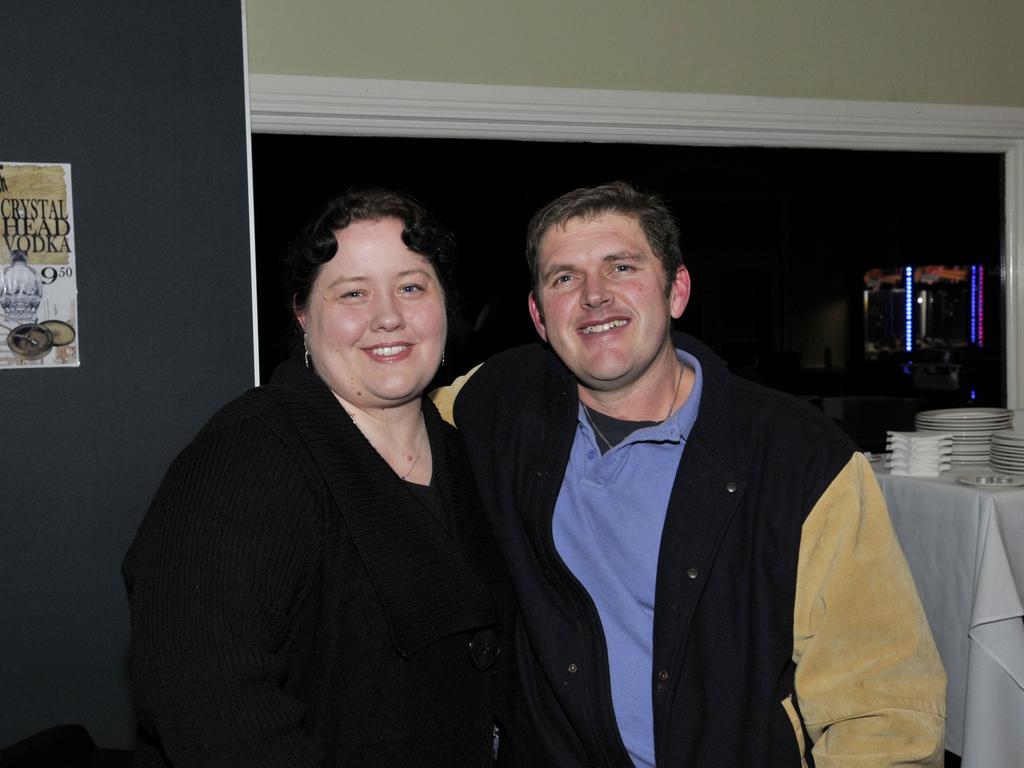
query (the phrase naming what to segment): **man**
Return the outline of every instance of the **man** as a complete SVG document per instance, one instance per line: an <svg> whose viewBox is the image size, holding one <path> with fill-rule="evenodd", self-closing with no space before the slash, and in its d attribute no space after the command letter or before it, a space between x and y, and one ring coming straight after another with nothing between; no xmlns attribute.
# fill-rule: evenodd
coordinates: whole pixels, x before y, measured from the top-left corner
<svg viewBox="0 0 1024 768"><path fill-rule="evenodd" d="M787 396L734 378L706 346L670 328L686 307L692 286L680 254L677 227L661 200L620 183L572 191L537 212L528 230L527 256L534 279L528 310L548 349L536 344L501 354L435 398L464 433L483 499L518 588L522 617L515 650L529 729L539 764L558 766L839 766L942 765L945 675L871 469L860 453L818 412Z"/></svg>

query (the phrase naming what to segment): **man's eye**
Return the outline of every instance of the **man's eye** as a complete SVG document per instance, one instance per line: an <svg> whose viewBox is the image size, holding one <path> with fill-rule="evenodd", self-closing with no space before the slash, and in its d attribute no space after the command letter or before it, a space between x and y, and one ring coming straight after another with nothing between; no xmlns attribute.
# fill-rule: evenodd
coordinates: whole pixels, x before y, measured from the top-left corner
<svg viewBox="0 0 1024 768"><path fill-rule="evenodd" d="M568 282L572 279L572 276L568 274L563 274L555 277L553 281L553 285L557 285L562 284Z"/></svg>
<svg viewBox="0 0 1024 768"><path fill-rule="evenodd" d="M616 264L614 268L615 272L627 272L634 271L634 266L627 264Z"/></svg>

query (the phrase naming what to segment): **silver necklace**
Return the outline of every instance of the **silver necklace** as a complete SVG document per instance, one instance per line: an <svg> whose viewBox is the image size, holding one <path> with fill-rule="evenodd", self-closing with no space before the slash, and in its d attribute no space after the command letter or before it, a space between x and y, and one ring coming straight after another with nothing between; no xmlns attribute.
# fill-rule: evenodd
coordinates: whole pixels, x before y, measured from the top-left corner
<svg viewBox="0 0 1024 768"><path fill-rule="evenodd" d="M612 450L612 444L604 434L600 430L593 419L591 411L588 406L584 404L584 410L588 421L595 433L606 445L606 450Z"/></svg>
<svg viewBox="0 0 1024 768"><path fill-rule="evenodd" d="M419 460L422 450L424 435L426 431L424 424L420 434L415 457L412 463L404 475L400 475L400 480L401 478L404 482L411 473L417 464Z"/></svg>
<svg viewBox="0 0 1024 768"><path fill-rule="evenodd" d="M583 404L585 414L589 423L597 436L603 441L606 446L606 450L611 450L613 446L609 439L600 430L594 420L590 408L585 404ZM671 415L685 371L685 367L679 364L679 372L672 397L666 416L660 421L665 422Z"/></svg>
<svg viewBox="0 0 1024 768"><path fill-rule="evenodd" d="M423 442L426 431L425 422L422 421L422 412L421 415L421 424L422 428L420 432L417 447L416 454L411 464L405 474L399 474L400 479L404 481L411 473L417 464L422 453ZM346 408L345 411L352 421L356 428L363 432L359 427L354 414ZM379 449L376 449L379 455L383 456ZM364 437L366 436L364 431Z"/></svg>

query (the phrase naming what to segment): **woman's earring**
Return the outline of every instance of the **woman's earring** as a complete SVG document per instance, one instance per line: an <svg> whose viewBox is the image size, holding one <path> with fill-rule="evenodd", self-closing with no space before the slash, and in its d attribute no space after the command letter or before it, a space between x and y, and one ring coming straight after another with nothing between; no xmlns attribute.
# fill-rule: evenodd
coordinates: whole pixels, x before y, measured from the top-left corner
<svg viewBox="0 0 1024 768"><path fill-rule="evenodd" d="M304 333L303 335L304 357L305 365L307 369L311 369L310 356L308 341L308 334Z"/></svg>
<svg viewBox="0 0 1024 768"><path fill-rule="evenodd" d="M442 366L440 367L444 367L445 363L445 354L443 350L442 352L441 361L440 365Z"/></svg>

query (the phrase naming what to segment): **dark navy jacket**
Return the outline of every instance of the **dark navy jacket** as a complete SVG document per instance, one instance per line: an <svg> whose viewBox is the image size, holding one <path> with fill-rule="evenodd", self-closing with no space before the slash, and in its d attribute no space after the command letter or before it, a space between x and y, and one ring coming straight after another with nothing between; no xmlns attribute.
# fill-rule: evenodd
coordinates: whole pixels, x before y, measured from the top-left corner
<svg viewBox="0 0 1024 768"><path fill-rule="evenodd" d="M799 766L810 763L810 742L799 718L794 688L794 607L802 527L809 513L856 452L851 443L818 411L790 397L730 376L723 363L695 339L678 334L674 344L699 358L704 378L701 408L682 458L668 505L658 565L651 692L654 711L656 761L659 766ZM539 765L625 767L632 765L619 737L612 707L606 650L599 618L589 595L562 562L553 545L551 521L578 420L577 383L555 356L540 344L504 352L482 366L457 393L453 416L467 443L481 495L513 575L522 613L517 635L517 658Z"/></svg>

